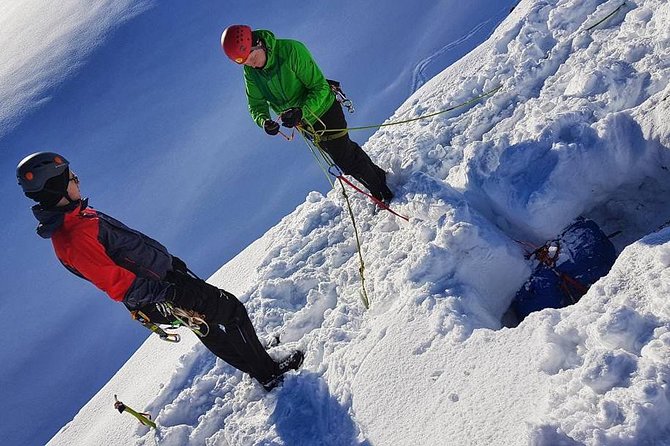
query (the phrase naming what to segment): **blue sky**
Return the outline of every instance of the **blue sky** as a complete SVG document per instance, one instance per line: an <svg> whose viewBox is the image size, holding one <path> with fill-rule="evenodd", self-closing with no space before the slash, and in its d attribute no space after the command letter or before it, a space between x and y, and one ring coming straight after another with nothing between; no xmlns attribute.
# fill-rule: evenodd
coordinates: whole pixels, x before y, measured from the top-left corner
<svg viewBox="0 0 670 446"><path fill-rule="evenodd" d="M4 53L0 73L3 99L16 106L6 107L0 123L4 231L0 235L4 291L0 300L5 338L0 345L0 392L6 411L0 434L15 445L44 443L99 389L148 336L143 328L131 321L125 309L86 282L68 273L57 261L48 242L36 236L30 201L20 193L13 171L19 159L37 150L58 151L68 158L91 205L156 238L205 278L299 205L310 190L327 191L329 185L302 142L267 137L247 114L240 68L226 59L219 46L220 33L228 24L241 23L274 31L278 37L304 41L328 78L338 79L355 103L357 112L349 117L350 125L365 125L384 122L411 92L415 68L420 65L429 79L486 38L514 1L482 1L463 4L454 0L379 3L344 1L335 9L329 5L299 5L288 8L264 2L241 2L237 5L219 2L122 2L125 9L115 11L111 1L97 1L111 10L84 23L83 28L55 44L48 43L53 32L43 18L54 13L36 1L15 2L3 19L12 24L12 33L0 31L0 42L25 42ZM59 26L77 22L77 11L90 11L90 1L68 0ZM444 51L439 51L484 23L472 36ZM372 132L362 132L351 135L362 144ZM18 87L41 76L41 80L26 87Z"/></svg>

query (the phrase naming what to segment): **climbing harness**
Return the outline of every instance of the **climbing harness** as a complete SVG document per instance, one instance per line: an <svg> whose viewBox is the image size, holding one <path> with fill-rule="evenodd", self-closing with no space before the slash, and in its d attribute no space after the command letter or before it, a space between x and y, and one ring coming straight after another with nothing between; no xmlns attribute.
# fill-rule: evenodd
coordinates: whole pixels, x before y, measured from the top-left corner
<svg viewBox="0 0 670 446"><path fill-rule="evenodd" d="M209 333L210 328L203 316L193 310L185 310L175 306L169 302L161 302L163 303L156 304L157 308L164 316L168 318L171 316L175 318L175 320L172 324L173 328L177 328L180 326L184 326L188 328L200 337L206 337ZM199 281L206 282L197 275L197 274L187 267L186 270L188 275Z"/></svg>
<svg viewBox="0 0 670 446"><path fill-rule="evenodd" d="M116 394L114 396L115 399L114 408L119 411L119 413L127 412L136 418L142 425L153 427L155 430L157 427L156 423L151 420L151 414L147 413L138 412L124 404L123 402L119 401Z"/></svg>
<svg viewBox="0 0 670 446"><path fill-rule="evenodd" d="M171 313L175 318L178 323L188 328L200 337L206 337L209 332L209 326L206 322L203 316L192 310L185 310L178 307L175 307L169 304L173 308Z"/></svg>

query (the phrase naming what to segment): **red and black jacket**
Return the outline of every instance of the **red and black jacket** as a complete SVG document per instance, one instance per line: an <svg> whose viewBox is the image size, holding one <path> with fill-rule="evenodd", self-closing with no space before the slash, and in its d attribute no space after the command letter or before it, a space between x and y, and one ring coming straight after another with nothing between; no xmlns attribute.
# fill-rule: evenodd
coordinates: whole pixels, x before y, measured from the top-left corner
<svg viewBox="0 0 670 446"><path fill-rule="evenodd" d="M172 257L165 247L156 241L97 210L87 207L87 199L61 208L42 209L39 205L33 207L33 212L40 223L36 231L42 238L51 238L57 257L68 270L89 281L105 292L114 300L123 302L129 309L136 309L146 305L171 299L174 295L174 285L164 280L167 273L172 270Z"/></svg>

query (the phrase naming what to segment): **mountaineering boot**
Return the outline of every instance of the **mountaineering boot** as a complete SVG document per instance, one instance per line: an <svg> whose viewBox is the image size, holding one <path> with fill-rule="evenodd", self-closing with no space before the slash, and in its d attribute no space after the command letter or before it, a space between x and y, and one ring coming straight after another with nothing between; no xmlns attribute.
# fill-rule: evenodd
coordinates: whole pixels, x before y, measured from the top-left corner
<svg viewBox="0 0 670 446"><path fill-rule="evenodd" d="M374 169L377 176L374 182L356 177L355 178L368 189L373 197L384 205L377 203L377 210L384 209L389 206L389 204L394 197L393 193L388 186L386 180L387 175L385 171L377 166L373 165L375 169Z"/></svg>
<svg viewBox="0 0 670 446"><path fill-rule="evenodd" d="M388 207L391 201L394 197L393 193L390 189L387 184L386 178L387 174L386 172L380 169L381 171L380 175L382 182L381 191L382 197L381 201Z"/></svg>
<svg viewBox="0 0 670 446"><path fill-rule="evenodd" d="M388 190L383 192L383 197L381 201L387 206L385 207L389 207L390 203L394 197L394 195L387 187L386 189Z"/></svg>
<svg viewBox="0 0 670 446"><path fill-rule="evenodd" d="M304 358L303 352L296 350L278 363L280 374L265 382L261 383L264 389L269 392L283 382L283 374L291 370L297 370L302 365Z"/></svg>
<svg viewBox="0 0 670 446"><path fill-rule="evenodd" d="M269 338L265 339L264 344L265 349L268 350L281 344L280 334L274 333L276 334L272 334Z"/></svg>
<svg viewBox="0 0 670 446"><path fill-rule="evenodd" d="M304 358L304 353L298 350L295 350L286 358L279 362L279 366L280 374L283 374L290 370L296 370L302 365Z"/></svg>
<svg viewBox="0 0 670 446"><path fill-rule="evenodd" d="M280 375L280 376L273 378L266 382L262 383L261 383L264 389L268 392L269 392L283 382L283 375Z"/></svg>
<svg viewBox="0 0 670 446"><path fill-rule="evenodd" d="M389 189L385 182L382 185L379 198L375 197L382 203L375 203L375 213L379 212L377 211L388 209L392 200L393 200L394 196L393 192ZM385 172L383 177L385 181Z"/></svg>

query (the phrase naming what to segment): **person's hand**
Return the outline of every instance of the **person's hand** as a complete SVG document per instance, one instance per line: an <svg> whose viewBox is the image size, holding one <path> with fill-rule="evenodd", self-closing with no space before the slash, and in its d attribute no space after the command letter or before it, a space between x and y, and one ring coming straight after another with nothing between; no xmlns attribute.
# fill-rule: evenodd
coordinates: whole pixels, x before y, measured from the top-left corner
<svg viewBox="0 0 670 446"><path fill-rule="evenodd" d="M285 110L280 115L283 126L290 128L294 127L300 124L303 115L301 108L296 107Z"/></svg>
<svg viewBox="0 0 670 446"><path fill-rule="evenodd" d="M186 275L188 275L188 268L184 261L177 257L173 255L171 264L172 266L172 271L178 273Z"/></svg>
<svg viewBox="0 0 670 446"><path fill-rule="evenodd" d="M264 129L267 134L273 136L278 134L280 126L276 121L270 119L266 119L263 124Z"/></svg>

